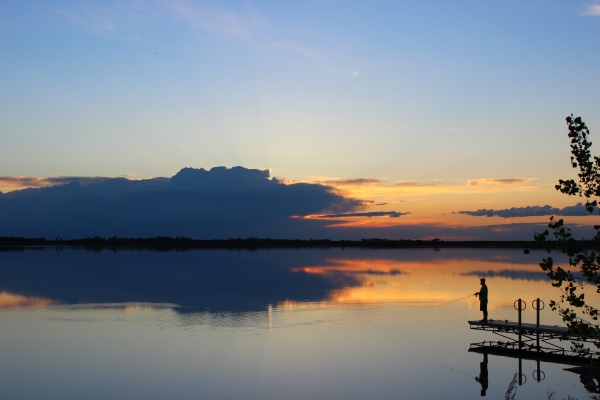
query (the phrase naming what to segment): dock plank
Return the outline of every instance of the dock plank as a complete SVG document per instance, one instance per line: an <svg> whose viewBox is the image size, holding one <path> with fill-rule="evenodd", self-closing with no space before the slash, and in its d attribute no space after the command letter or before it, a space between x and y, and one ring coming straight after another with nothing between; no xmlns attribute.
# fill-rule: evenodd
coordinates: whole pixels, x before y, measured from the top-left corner
<svg viewBox="0 0 600 400"><path fill-rule="evenodd" d="M490 320L486 322L478 321L467 321L473 330L473 326L485 328L494 328L503 330L518 331L525 331L545 333L560 335L568 333L568 328L555 325L540 325L529 323L522 323L519 325L518 321L496 320Z"/></svg>

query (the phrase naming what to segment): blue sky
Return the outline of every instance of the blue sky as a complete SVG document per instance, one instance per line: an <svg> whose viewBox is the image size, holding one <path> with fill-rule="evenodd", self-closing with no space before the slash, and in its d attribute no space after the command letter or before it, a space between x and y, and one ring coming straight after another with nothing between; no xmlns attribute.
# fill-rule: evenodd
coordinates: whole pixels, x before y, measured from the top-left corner
<svg viewBox="0 0 600 400"><path fill-rule="evenodd" d="M564 118L572 112L583 117L594 135L600 125L598 94L600 90L600 1L362 1L243 2L137 1L5 1L0 4L0 175L36 177L61 176L127 176L138 178L173 175L183 167L241 166L271 170L273 176L295 181L322 182L326 180L368 178L386 183L409 182L446 187L443 191L417 190L383 194L348 186L344 188L351 196L371 199L388 198L413 202L410 209L387 206L373 211L409 211L431 221L434 214L493 207L498 209L549 204L559 208L576 202L553 192L556 179L574 176L569 165L569 151ZM489 184L472 194L474 180ZM510 185L508 179L526 179Z"/></svg>

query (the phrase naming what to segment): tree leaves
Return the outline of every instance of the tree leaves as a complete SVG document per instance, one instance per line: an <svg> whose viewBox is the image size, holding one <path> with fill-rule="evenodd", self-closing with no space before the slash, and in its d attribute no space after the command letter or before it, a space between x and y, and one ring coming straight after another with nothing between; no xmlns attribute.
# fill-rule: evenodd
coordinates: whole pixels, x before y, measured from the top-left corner
<svg viewBox="0 0 600 400"><path fill-rule="evenodd" d="M546 242L551 231L556 239L558 249L569 257L568 265L578 272L576 277L571 271L555 265L552 257L544 258L539 265L551 280L552 285L561 289L562 293L559 301L552 300L549 304L552 311L558 311L570 332L588 338L600 338L600 325L591 321L598 321L600 310L586 303L585 296L582 292L584 285L592 285L596 287L596 293L600 293L600 254L593 251L583 250L572 236L570 229L565 227L562 219L556 221L552 216L548 225L549 230L534 234L534 239L538 242ZM571 167L579 169L579 181L559 179L559 184L555 186L556 190L570 196L586 197L586 210L591 213L599 207L596 198L600 197L600 158L591 156L590 148L592 144L589 140L589 130L580 117L573 118L573 114L565 118L569 131L568 135L571 140ZM573 342L571 349L582 355L591 355L591 350L580 343ZM594 225L596 233L594 239L597 249L600 249L600 225ZM596 349L600 349L600 339L594 339L593 343ZM600 355L596 350L595 355Z"/></svg>

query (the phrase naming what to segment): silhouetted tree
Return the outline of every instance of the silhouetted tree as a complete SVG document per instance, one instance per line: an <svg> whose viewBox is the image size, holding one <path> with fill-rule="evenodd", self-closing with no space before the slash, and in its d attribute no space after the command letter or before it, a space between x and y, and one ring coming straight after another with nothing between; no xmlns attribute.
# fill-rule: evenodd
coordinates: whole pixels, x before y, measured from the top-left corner
<svg viewBox="0 0 600 400"><path fill-rule="evenodd" d="M564 225L563 219L557 220L552 216L548 227L556 239L559 250L568 256L568 262L571 270L579 271L575 273L554 264L552 257L543 258L540 266L552 281L552 285L561 289L562 293L558 301L551 301L549 305L554 311L558 310L563 320L571 332L580 334L590 338L597 338L593 340L596 349L595 354L600 356L600 328L598 322L599 310L588 303L583 292L583 285L593 285L596 289L596 293L600 293L600 229L600 225L595 225L595 250L583 250L573 237L570 229ZM586 210L592 214L598 207L598 198L600 198L600 158L591 155L590 150L592 144L589 140L589 130L580 117L574 118L572 114L566 118L569 131L568 135L571 140L571 167L579 169L578 180L559 180L559 184L554 187L562 193L571 196L579 196L586 198ZM584 348L582 344L574 342L571 348L582 355L590 354L592 350ZM547 230L540 234L535 234L536 241L545 242L550 234Z"/></svg>

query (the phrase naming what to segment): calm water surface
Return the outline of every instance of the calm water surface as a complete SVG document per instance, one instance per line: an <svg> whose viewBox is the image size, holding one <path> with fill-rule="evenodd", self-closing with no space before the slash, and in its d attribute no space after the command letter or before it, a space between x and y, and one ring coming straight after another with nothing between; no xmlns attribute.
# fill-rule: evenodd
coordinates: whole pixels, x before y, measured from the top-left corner
<svg viewBox="0 0 600 400"><path fill-rule="evenodd" d="M479 277L486 276L490 293L490 318L516 320L513 302L520 297L529 303L538 296L546 301L559 296L536 265L547 253L534 251L527 256L520 250L382 250L340 249L239 251L213 250L178 252L54 250L50 249L0 253L0 399L480 399L483 386L474 379L481 374L483 355L468 352L470 342L499 339L490 333L470 331L466 320L482 318L475 297L443 306L439 305L479 290ZM525 383L517 388L516 399L545 399L554 391L554 400L569 396L588 398L576 374L564 371L564 365L541 362L544 380L534 380L535 361L522 360ZM502 399L518 367L518 360L490 355L487 363L488 381L486 397ZM554 312L542 310L542 323L562 325ZM528 306L523 318L534 323L536 314Z"/></svg>

